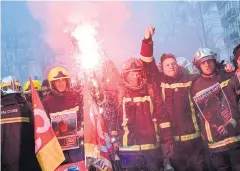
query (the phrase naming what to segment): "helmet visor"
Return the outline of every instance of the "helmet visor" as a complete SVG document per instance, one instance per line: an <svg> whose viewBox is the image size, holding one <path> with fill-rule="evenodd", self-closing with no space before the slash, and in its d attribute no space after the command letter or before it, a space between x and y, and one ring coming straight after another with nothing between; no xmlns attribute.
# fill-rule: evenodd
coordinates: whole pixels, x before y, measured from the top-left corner
<svg viewBox="0 0 240 171"><path fill-rule="evenodd" d="M139 60L136 60L132 61L131 62L129 61L124 63L124 64L122 68L122 73L124 73L132 71L139 71L143 69L143 65L141 61Z"/></svg>
<svg viewBox="0 0 240 171"><path fill-rule="evenodd" d="M197 62L197 66L200 66L201 63L206 61L209 60L216 60L215 56L207 56L203 58L198 61Z"/></svg>
<svg viewBox="0 0 240 171"><path fill-rule="evenodd" d="M8 83L4 83L2 86L2 88L1 88L4 93L4 94L17 93L21 92L21 88L20 83L16 82L13 83L13 82L10 83L9 81Z"/></svg>

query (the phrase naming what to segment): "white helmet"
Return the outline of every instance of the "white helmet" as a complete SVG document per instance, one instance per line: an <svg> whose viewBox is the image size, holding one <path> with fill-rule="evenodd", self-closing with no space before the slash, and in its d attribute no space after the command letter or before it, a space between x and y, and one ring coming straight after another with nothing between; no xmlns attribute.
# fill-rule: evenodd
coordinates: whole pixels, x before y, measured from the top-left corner
<svg viewBox="0 0 240 171"><path fill-rule="evenodd" d="M12 76L7 76L9 77L4 77L1 81L1 89L4 95L14 93L22 93L22 90L19 80Z"/></svg>
<svg viewBox="0 0 240 171"><path fill-rule="evenodd" d="M185 68L189 65L191 65L191 62L187 59L183 57L177 57L176 59L179 66L185 67Z"/></svg>
<svg viewBox="0 0 240 171"><path fill-rule="evenodd" d="M208 48L199 48L196 53L195 52L193 64L197 67L199 67L200 63L203 63L201 62L205 61L209 59L213 59L216 60L216 58L217 54L213 52L213 51Z"/></svg>

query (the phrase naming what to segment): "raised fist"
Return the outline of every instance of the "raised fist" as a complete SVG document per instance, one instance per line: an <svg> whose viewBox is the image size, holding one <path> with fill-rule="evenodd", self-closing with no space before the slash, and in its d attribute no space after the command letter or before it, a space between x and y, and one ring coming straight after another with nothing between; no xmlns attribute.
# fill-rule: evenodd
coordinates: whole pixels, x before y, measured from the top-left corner
<svg viewBox="0 0 240 171"><path fill-rule="evenodd" d="M148 39L153 36L153 35L155 31L155 27L152 26L148 27L145 31L145 39Z"/></svg>

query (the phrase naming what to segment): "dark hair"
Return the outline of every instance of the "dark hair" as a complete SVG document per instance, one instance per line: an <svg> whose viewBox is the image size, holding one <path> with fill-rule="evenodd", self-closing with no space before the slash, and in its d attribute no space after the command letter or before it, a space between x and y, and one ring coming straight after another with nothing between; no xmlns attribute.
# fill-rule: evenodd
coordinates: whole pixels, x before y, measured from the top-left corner
<svg viewBox="0 0 240 171"><path fill-rule="evenodd" d="M49 87L49 83L47 79L42 82L42 87L45 86Z"/></svg>
<svg viewBox="0 0 240 171"><path fill-rule="evenodd" d="M237 56L237 52L240 48L240 44L238 44L233 50L233 54L235 58L239 57ZM240 53L240 52L239 51L239 53Z"/></svg>
<svg viewBox="0 0 240 171"><path fill-rule="evenodd" d="M176 57L172 54L171 53L165 54L166 53L162 54L160 59L161 63L162 64L165 59L171 58L175 60L176 60Z"/></svg>

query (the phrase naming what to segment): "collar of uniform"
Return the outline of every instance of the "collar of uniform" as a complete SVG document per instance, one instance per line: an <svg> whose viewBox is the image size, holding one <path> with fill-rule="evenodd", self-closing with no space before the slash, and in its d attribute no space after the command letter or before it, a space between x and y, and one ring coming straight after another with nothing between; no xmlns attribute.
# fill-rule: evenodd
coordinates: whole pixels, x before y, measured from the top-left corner
<svg viewBox="0 0 240 171"><path fill-rule="evenodd" d="M125 90L126 95L132 97L136 97L146 95L148 87L147 86L146 84L145 86L138 90L131 90L126 87L125 88L126 92Z"/></svg>
<svg viewBox="0 0 240 171"><path fill-rule="evenodd" d="M218 73L217 72L213 74L214 75L209 76L202 74L201 75L202 79L206 80L210 80L215 79L218 77Z"/></svg>
<svg viewBox="0 0 240 171"><path fill-rule="evenodd" d="M2 101L1 100L2 106L4 106L11 105L25 102L26 101L22 95L18 93L12 93L14 94L10 94L3 96Z"/></svg>
<svg viewBox="0 0 240 171"><path fill-rule="evenodd" d="M179 71L176 77L174 78L170 77L166 75L164 75L164 79L166 82L166 83L170 84L175 83L182 78L183 74L183 73L180 67L179 66Z"/></svg>

